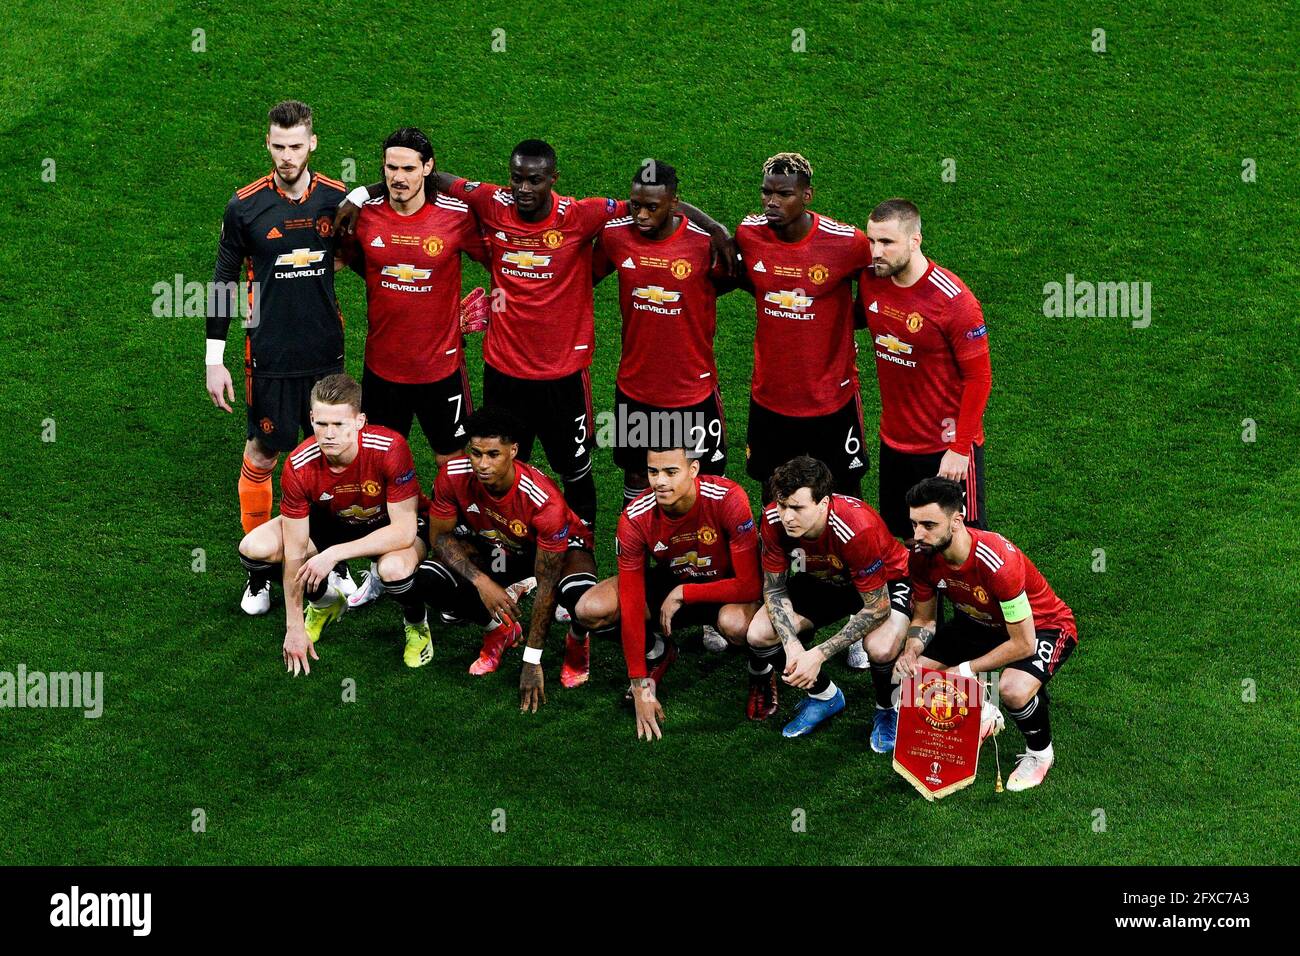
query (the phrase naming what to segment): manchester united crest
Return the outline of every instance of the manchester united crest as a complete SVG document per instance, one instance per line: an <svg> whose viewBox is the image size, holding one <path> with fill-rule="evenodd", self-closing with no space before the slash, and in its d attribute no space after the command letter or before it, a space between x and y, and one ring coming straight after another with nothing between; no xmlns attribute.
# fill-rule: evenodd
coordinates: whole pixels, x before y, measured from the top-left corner
<svg viewBox="0 0 1300 956"><path fill-rule="evenodd" d="M265 434L269 434L274 431L274 423L272 419L268 417L263 417L260 422L260 428Z"/></svg>
<svg viewBox="0 0 1300 956"><path fill-rule="evenodd" d="M526 525L522 521L515 519L510 522L509 528L514 536L519 537L524 537L527 531Z"/></svg>
<svg viewBox="0 0 1300 956"><path fill-rule="evenodd" d="M705 545L710 545L717 540L717 532L707 525L700 528L697 534L697 538L699 542Z"/></svg>
<svg viewBox="0 0 1300 956"><path fill-rule="evenodd" d="M823 284L829 276L829 270L824 264L814 264L809 269L808 274L811 281L815 284Z"/></svg>
<svg viewBox="0 0 1300 956"><path fill-rule="evenodd" d="M959 688L951 679L931 673L918 689L915 703L925 724L937 730L951 730L961 725L969 714L970 702L965 691Z"/></svg>
<svg viewBox="0 0 1300 956"><path fill-rule="evenodd" d="M674 278L681 280L685 279L691 274L692 270L691 264L688 260L679 258L672 261L670 265L670 271Z"/></svg>
<svg viewBox="0 0 1300 956"><path fill-rule="evenodd" d="M316 230L321 237L328 237L332 234L333 224L331 217L323 216L316 221Z"/></svg>
<svg viewBox="0 0 1300 956"><path fill-rule="evenodd" d="M426 254L431 257L435 257L439 255L444 247L444 242L440 237L434 236L427 236L422 243L422 247Z"/></svg>
<svg viewBox="0 0 1300 956"><path fill-rule="evenodd" d="M547 247L551 249L559 248L563 243L564 239L561 231L554 229L547 229L542 236L542 240Z"/></svg>
<svg viewBox="0 0 1300 956"><path fill-rule="evenodd" d="M907 317L906 323L908 330L913 333L918 332L922 327L924 322L924 318L920 313L914 312Z"/></svg>
<svg viewBox="0 0 1300 956"><path fill-rule="evenodd" d="M376 496L380 494L381 488L379 482L372 480L367 480L361 483L361 489L363 493L368 496Z"/></svg>
<svg viewBox="0 0 1300 956"><path fill-rule="evenodd" d="M972 594L976 600L982 604L986 604L989 603L989 597L987 591L981 586L977 586L973 589Z"/></svg>

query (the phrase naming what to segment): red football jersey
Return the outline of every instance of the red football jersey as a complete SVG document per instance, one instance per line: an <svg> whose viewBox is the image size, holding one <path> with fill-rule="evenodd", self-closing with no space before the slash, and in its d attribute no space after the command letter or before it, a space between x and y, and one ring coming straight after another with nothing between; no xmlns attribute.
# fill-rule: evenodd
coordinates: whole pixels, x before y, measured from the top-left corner
<svg viewBox="0 0 1300 956"><path fill-rule="evenodd" d="M590 366L594 346L592 267L592 240L609 219L626 214L627 202L601 198L576 199L553 194L551 215L534 224L519 218L509 188L458 179L451 188L453 195L467 203L478 216L489 255L493 286L503 291L503 311L492 314L484 345L484 359L499 371L524 379L556 379Z"/></svg>
<svg viewBox="0 0 1300 956"><path fill-rule="evenodd" d="M365 366L385 380L401 383L427 383L444 379L457 371L464 362L459 317L461 290L461 252L485 262L485 254L476 219L466 203L441 194L410 216L399 215L385 198L371 200L361 207L355 238L347 242L345 250L349 263L366 278L368 328L365 349Z"/></svg>
<svg viewBox="0 0 1300 956"><path fill-rule="evenodd" d="M595 276L603 276L617 270L622 321L622 348L616 383L625 394L646 404L663 408L678 408L700 403L717 388L718 376L714 353L717 292L711 277L711 245L708 233L685 218L671 235L655 242L642 236L630 216L609 220L598 237L594 255Z"/></svg>
<svg viewBox="0 0 1300 956"><path fill-rule="evenodd" d="M590 549L592 545L590 532L567 504L558 488L544 473L521 461L515 461L515 484L500 498L493 496L475 475L469 456L461 455L449 460L436 476L433 500L428 508L431 518L449 519L464 524L490 545L498 545L515 554L524 554L535 548L556 552L564 551L572 540Z"/></svg>
<svg viewBox="0 0 1300 956"><path fill-rule="evenodd" d="M690 511L679 517L670 517L657 505L654 493L649 492L632 501L619 518L616 540L619 572L643 572L648 555L655 565L665 565L680 583L705 583L733 576L732 550L743 551L758 547L755 525L746 493L736 482L721 476L701 476L696 478L697 498Z"/></svg>
<svg viewBox="0 0 1300 956"><path fill-rule="evenodd" d="M419 495L424 502L409 445L401 435L385 427L367 424L358 435L359 450L351 464L338 472L330 466L314 438L305 441L291 453L281 475L281 515L293 518L307 518L313 506L325 507L343 525L357 530L359 537L389 523L388 505Z"/></svg>
<svg viewBox="0 0 1300 956"><path fill-rule="evenodd" d="M1077 630L1072 611L1052 590L1041 573L1027 556L1002 536L990 531L968 528L973 544L967 559L960 568L952 568L939 553L928 555L913 552L910 557L910 576L913 583L915 601L922 602L932 598L941 581L947 596L957 608L977 622L992 627L1005 628L1007 624L1000 604L1024 594L1028 597L1035 629L1058 629L1077 641Z"/></svg>
<svg viewBox="0 0 1300 956"><path fill-rule="evenodd" d="M813 212L814 222L807 236L795 243L780 242L762 216L747 216L736 230L736 237L754 292L757 313L752 388L752 398L766 409L786 416L805 417L826 415L837 411L858 394L856 347L853 335L852 282L871 260L870 243L860 230Z"/></svg>
<svg viewBox="0 0 1300 956"><path fill-rule="evenodd" d="M891 278L876 278L868 268L859 279L859 307L864 311L873 345L881 396L880 434L883 441L899 451L918 454L946 451L956 437L962 393L961 360L988 354L987 330L979 301L956 275L930 263L924 275L910 287L898 287ZM980 445L984 440L982 421L974 423L973 440Z"/></svg>
<svg viewBox="0 0 1300 956"><path fill-rule="evenodd" d="M813 541L791 538L785 533L775 502L765 508L761 531L763 549L762 564L765 572L775 573L789 570L798 553L804 571L820 578L843 584L851 583L863 594L884 586L890 581L905 579L908 574L908 552L890 533L883 520L872 507L859 499L832 494L826 527L820 537Z"/></svg>

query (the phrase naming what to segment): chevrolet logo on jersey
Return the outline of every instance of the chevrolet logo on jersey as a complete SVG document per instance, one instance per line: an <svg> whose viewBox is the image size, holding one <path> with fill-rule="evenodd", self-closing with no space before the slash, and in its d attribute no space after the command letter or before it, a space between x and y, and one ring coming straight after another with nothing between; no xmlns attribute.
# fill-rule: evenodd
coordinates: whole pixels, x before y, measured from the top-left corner
<svg viewBox="0 0 1300 956"><path fill-rule="evenodd" d="M901 354L909 354L914 350L910 344L903 342L893 335L887 335L882 333L877 335L874 340L876 345L881 347L896 355Z"/></svg>
<svg viewBox="0 0 1300 956"><path fill-rule="evenodd" d="M504 253L502 257L503 261L525 269L530 269L548 266L553 258L549 255L539 255L526 251Z"/></svg>
<svg viewBox="0 0 1300 956"><path fill-rule="evenodd" d="M813 298L803 295L798 292L783 290L779 292L769 292L765 294L764 301L776 305L782 309L805 309L813 305Z"/></svg>
<svg viewBox="0 0 1300 956"><path fill-rule="evenodd" d="M367 521L373 518L379 514L381 510L380 506L374 506L366 508L358 504L354 504L348 508L340 511L336 513L339 518L350 521L357 522Z"/></svg>
<svg viewBox="0 0 1300 956"><path fill-rule="evenodd" d="M653 285L645 287L633 289L632 296L636 298L647 300L656 304L661 304L667 302L676 302L682 297L680 292L665 289L659 286Z"/></svg>
<svg viewBox="0 0 1300 956"><path fill-rule="evenodd" d="M399 264L395 266L391 265L383 267L381 274L386 277L396 278L400 281L407 282L429 279L431 275L431 269L417 268L410 264Z"/></svg>
<svg viewBox="0 0 1300 956"><path fill-rule="evenodd" d="M296 268L304 268L322 261L325 255L324 251L315 251L308 248L298 248L289 253L279 255L275 262L275 266L292 266Z"/></svg>

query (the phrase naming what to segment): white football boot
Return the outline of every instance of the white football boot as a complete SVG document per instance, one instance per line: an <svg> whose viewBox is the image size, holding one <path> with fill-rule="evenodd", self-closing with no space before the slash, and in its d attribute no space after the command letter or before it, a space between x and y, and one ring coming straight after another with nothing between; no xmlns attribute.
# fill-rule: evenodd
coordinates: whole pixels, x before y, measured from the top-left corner
<svg viewBox="0 0 1300 956"><path fill-rule="evenodd" d="M345 600L357 591L357 585L351 576L350 569L344 562L343 566L344 570L341 575L337 569L331 571L329 577L330 586L336 588L343 596Z"/></svg>
<svg viewBox="0 0 1300 956"><path fill-rule="evenodd" d="M272 586L268 580L260 590L255 593L251 590L251 583L247 584L240 603L241 609L250 616L260 616L268 613L271 606L271 596Z"/></svg>
<svg viewBox="0 0 1300 956"><path fill-rule="evenodd" d="M1042 783L1054 762L1054 753L1050 747L1045 751L1040 752L1030 751L1019 755L1017 767L1008 778L1006 786L1007 791L1017 792L1035 787Z"/></svg>
<svg viewBox="0 0 1300 956"><path fill-rule="evenodd" d="M847 665L851 670L861 671L869 669L870 665L869 657L864 647L861 639L849 646L847 657Z"/></svg>
<svg viewBox="0 0 1300 956"><path fill-rule="evenodd" d="M721 653L726 651L728 646L728 642L713 626L705 625L702 630L702 640L704 648L711 653Z"/></svg>
<svg viewBox="0 0 1300 956"><path fill-rule="evenodd" d="M383 583L379 576L376 562L371 562L368 571L363 574L361 580L352 593L347 595L348 610L355 610L378 599L384 592Z"/></svg>

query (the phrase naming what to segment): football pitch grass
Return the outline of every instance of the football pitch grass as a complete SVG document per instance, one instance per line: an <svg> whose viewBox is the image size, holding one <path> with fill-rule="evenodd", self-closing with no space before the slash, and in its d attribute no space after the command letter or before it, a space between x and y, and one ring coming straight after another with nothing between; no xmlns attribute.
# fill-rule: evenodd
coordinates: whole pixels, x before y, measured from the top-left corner
<svg viewBox="0 0 1300 956"><path fill-rule="evenodd" d="M0 863L1236 864L1293 862L1297 849L1297 504L1295 52L1300 35L1287 4L1247 4L1226 18L1211 4L974 3L567 5L539 12L501 3L442 3L413 21L410 4L324 4L293 13L243 4L91 3L61 9L22 0L0 15L0 159L6 172L0 252L0 405L8 415L2 513L8 589L0 607L0 671L103 671L105 704L98 720L70 710L0 709ZM994 794L991 747L972 788L930 805L869 749L870 678L829 665L850 706L809 740L779 737L798 694L786 693L777 720L747 723L743 657L707 657L693 639L664 686L666 737L648 747L615 702L626 682L618 644L595 645L591 683L573 692L559 687L559 624L545 662L549 702L537 716L517 712L518 651L496 676L470 678L476 631L435 627L436 659L419 671L401 666L400 610L388 601L329 627L309 679L284 675L281 589L267 619L241 615L236 488L245 417L216 412L203 391L201 318L154 316L155 283L210 279L221 213L233 190L265 172L265 110L284 97L311 103L321 144L312 166L336 178L352 158L361 183L378 179L380 140L398 125L428 130L443 170L500 182L513 143L538 135L558 150L561 194L623 196L640 160L653 156L678 166L684 197L730 225L757 208L761 163L772 152L798 149L814 164L815 210L862 227L876 201L906 195L921 206L927 254L965 280L984 304L995 380L986 419L991 526L1022 547L1078 616L1081 645L1051 686L1057 766L1037 791ZM741 478L755 306L741 291L720 299L717 345L734 478ZM1150 283L1150 326L1123 317L1045 317L1044 285L1073 281ZM596 407L610 407L620 324L612 279L597 289ZM621 481L605 449L598 458L600 569L609 574ZM350 372L361 372L365 304L359 279L340 274ZM858 333L869 435L879 408L869 345ZM411 441L426 489L435 469L418 427ZM1023 743L1011 724L1001 738L1004 775ZM476 397L483 368L477 339L470 359ZM875 445L864 497L876 501ZM227 361L238 382L236 330Z"/></svg>

